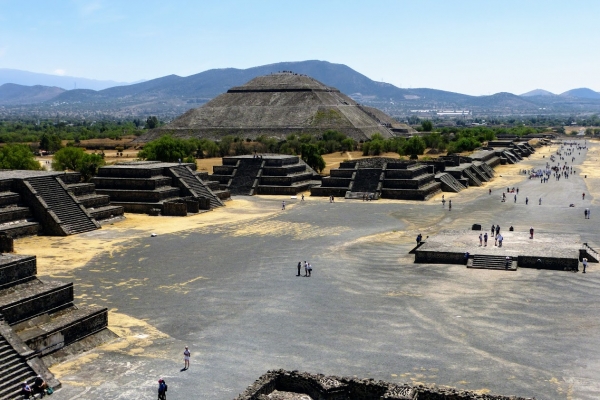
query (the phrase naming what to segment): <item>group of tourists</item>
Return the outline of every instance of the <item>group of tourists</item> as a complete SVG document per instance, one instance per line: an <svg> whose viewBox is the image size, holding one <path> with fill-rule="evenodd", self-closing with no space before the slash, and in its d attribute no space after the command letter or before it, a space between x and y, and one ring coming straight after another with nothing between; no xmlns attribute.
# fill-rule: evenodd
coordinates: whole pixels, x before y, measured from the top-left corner
<svg viewBox="0 0 600 400"><path fill-rule="evenodd" d="M445 195L442 195L442 205L444 209L445 207L446 202L445 198ZM452 200L450 200L452 199L448 200L448 210L451 211L452 207Z"/></svg>
<svg viewBox="0 0 600 400"><path fill-rule="evenodd" d="M310 277L312 272L312 266L309 262L305 261L303 263L299 261L297 265L297 275L295 276L299 276ZM303 265L305 274L303 275L301 275L301 271Z"/></svg>
<svg viewBox="0 0 600 400"><path fill-rule="evenodd" d="M23 382L21 388L21 394L25 400L35 396L36 394L40 394L41 397L43 397L47 394L53 394L53 389L49 387L45 380L41 377L42 376L38 374L31 385L26 381Z"/></svg>

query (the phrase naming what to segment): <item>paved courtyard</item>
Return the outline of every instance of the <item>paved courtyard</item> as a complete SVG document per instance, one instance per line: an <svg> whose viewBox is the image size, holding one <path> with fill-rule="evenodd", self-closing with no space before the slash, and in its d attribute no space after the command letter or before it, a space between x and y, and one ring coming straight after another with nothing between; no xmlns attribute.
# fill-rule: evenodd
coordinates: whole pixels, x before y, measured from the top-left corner
<svg viewBox="0 0 600 400"><path fill-rule="evenodd" d="M588 274L528 269L511 272L467 269L463 266L416 264L409 253L419 232L425 237L447 229L463 230L478 222L487 230L493 224L515 228L511 235L528 235L529 226L535 226L536 234L557 233L583 241L598 242L600 175L595 172L600 145L595 143L584 161L585 151L575 160L576 175L544 184L518 174L519 168L543 167L551 152L546 147L519 165L498 168L496 179L483 187L445 195L453 203L452 212L441 206L441 195L426 202L386 201L338 201L332 204L325 198L308 198L304 203L286 198L287 210L279 211L283 197L246 197L256 215L239 220L225 218L232 210L215 210L212 217L223 215L224 222L204 226L201 222L205 215L190 217L200 222L193 228L164 234L156 221L156 238L144 233L111 250L101 251L92 260L62 276L46 272L55 279L74 281L78 304L98 304L110 308L110 326L121 338L50 368L64 385L53 397L59 399L151 399L156 397L157 379L163 377L169 385L168 399L233 399L265 371L276 368L378 379L399 383L443 385L495 394L529 396L541 399L597 399L600 393L600 266L591 263ZM82 240L117 235L117 225L81 235ZM314 266L312 277L296 277L296 264L307 259ZM499 202L507 186L519 186L518 201ZM183 371L182 351L187 344L192 353L190 370ZM591 208L591 220L584 219L583 208ZM511 245L507 235L505 249Z"/></svg>

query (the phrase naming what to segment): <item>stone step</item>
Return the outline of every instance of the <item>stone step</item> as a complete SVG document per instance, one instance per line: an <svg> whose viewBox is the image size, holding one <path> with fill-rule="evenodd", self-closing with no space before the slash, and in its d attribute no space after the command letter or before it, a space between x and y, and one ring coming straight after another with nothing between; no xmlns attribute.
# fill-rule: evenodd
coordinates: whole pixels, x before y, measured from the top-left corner
<svg viewBox="0 0 600 400"><path fill-rule="evenodd" d="M0 333L0 369L1 373L0 386L0 399L12 399L17 398L23 381L32 379L36 376L35 372L8 342Z"/></svg>
<svg viewBox="0 0 600 400"><path fill-rule="evenodd" d="M18 220L23 220L31 217L31 212L29 208L30 207L10 206L8 207L0 208L0 224L3 223Z"/></svg>
<svg viewBox="0 0 600 400"><path fill-rule="evenodd" d="M68 189L76 196L82 196L90 194L93 194L95 190L95 185L92 183L76 183L74 184L70 184L68 185Z"/></svg>
<svg viewBox="0 0 600 400"><path fill-rule="evenodd" d="M110 197L107 195L102 195L93 193L91 194L87 194L82 196L78 196L78 200L82 205L88 209L92 207L96 208L110 204Z"/></svg>
<svg viewBox="0 0 600 400"><path fill-rule="evenodd" d="M92 217L99 221L124 215L124 211L123 207L115 205L106 205L108 206L97 207L88 209L88 211Z"/></svg>
<svg viewBox="0 0 600 400"><path fill-rule="evenodd" d="M0 231L6 235L11 238L16 238L26 236L36 235L40 229L40 223L26 220L22 220L20 221L13 221L6 223L0 225Z"/></svg>
<svg viewBox="0 0 600 400"><path fill-rule="evenodd" d="M51 311L70 306L73 300L73 284L54 281L50 281L42 282L36 279L27 282L15 285L5 289L0 290L0 312L7 323L12 325Z"/></svg>
<svg viewBox="0 0 600 400"><path fill-rule="evenodd" d="M17 193L10 191L3 191L5 192L0 192L0 206L16 205L19 203L20 199L20 195Z"/></svg>
<svg viewBox="0 0 600 400"><path fill-rule="evenodd" d="M14 330L27 345L38 354L42 355L46 355L58 350L88 336L106 328L108 324L108 316L107 309L103 307L90 306L88 307L72 307L60 310L54 313L42 315L19 325L13 326Z"/></svg>

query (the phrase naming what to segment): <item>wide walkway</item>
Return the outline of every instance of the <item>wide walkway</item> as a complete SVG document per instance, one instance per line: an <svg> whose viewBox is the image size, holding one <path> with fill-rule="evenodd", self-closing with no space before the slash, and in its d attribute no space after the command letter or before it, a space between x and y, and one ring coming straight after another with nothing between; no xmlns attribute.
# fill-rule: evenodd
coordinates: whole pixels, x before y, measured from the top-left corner
<svg viewBox="0 0 600 400"><path fill-rule="evenodd" d="M157 379L163 377L169 385L168 399L233 399L266 370L278 368L379 379L396 382L435 384L507 395L534 396L540 399L597 399L600 387L600 266L591 263L588 274L522 269L515 272L472 270L463 266L414 264L409 251L418 232L428 236L445 229L468 229L473 223L511 225L520 233L535 225L536 231L578 235L585 241L598 240L600 174L583 179L579 170L594 171L584 160L586 152L576 156L576 173L561 181L542 184L517 173L520 168L542 167L552 152L545 148L519 165L499 167L497 179L481 187L445 196L453 201L452 212L440 205L441 195L427 202L341 201L331 204L327 199L307 197L306 202L288 200L288 209L253 218L162 235L159 219L154 218L156 237L142 236L113 252L106 252L61 279L75 282L79 303L104 305L111 309L110 324L123 338L52 368L65 387L54 396L58 399L150 399L156 397ZM256 197L249 199L257 210L279 210L282 198ZM296 264L304 259L313 263L313 277L296 277ZM499 202L506 187L519 186L519 201ZM190 370L183 371L182 351L187 344L192 353ZM588 161L598 157L599 143L587 153ZM592 208L591 220L583 219L583 206ZM101 234L110 236L110 225Z"/></svg>

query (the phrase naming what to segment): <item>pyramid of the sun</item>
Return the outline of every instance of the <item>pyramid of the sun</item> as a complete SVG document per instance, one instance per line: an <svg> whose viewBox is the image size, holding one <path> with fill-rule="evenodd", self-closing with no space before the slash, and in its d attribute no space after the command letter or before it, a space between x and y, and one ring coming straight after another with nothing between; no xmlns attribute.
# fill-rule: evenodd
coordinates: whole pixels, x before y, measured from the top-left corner
<svg viewBox="0 0 600 400"><path fill-rule="evenodd" d="M167 125L149 132L140 138L143 142L152 140L167 132L179 137L201 137L217 140L226 135L231 135L253 139L261 135L283 139L291 133L307 133L319 136L327 130L331 129L339 131L356 140L365 140L378 133L387 138L400 133L408 133L410 127L399 123L381 111L373 108L360 105L337 89L326 85L308 76L285 72L255 78L241 86L234 87L202 106L188 111Z"/></svg>

